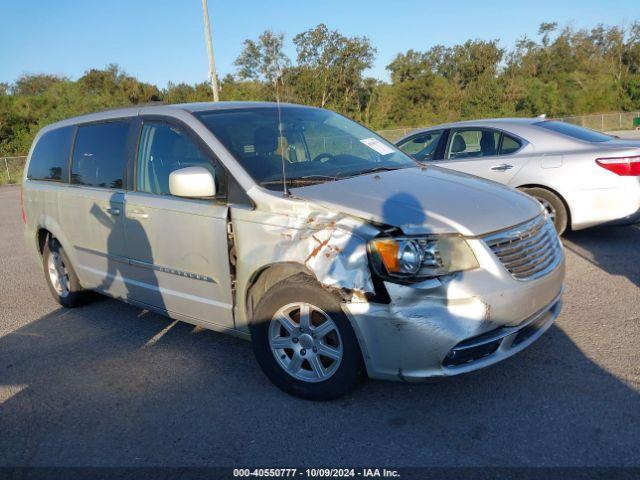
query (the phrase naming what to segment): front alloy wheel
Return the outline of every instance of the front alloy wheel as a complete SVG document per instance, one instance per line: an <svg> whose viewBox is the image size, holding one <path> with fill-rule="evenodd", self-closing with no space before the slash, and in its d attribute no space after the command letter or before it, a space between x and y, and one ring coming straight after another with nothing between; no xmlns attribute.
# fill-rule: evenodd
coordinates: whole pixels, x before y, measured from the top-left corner
<svg viewBox="0 0 640 480"><path fill-rule="evenodd" d="M342 299L325 289L313 278L305 274L296 274L273 285L263 294L254 311L250 327L253 350L260 367L273 383L286 392L299 397L316 400L327 400L339 397L347 393L361 376L363 371L363 360L358 341L348 318L342 309Z"/></svg>
<svg viewBox="0 0 640 480"><path fill-rule="evenodd" d="M343 345L338 328L330 316L321 309L311 304L304 302L299 302L286 305L277 311L270 322L269 333L269 341L272 353L278 362L285 371L296 379L309 382L317 382L325 380L331 377L339 367L343 354Z"/></svg>

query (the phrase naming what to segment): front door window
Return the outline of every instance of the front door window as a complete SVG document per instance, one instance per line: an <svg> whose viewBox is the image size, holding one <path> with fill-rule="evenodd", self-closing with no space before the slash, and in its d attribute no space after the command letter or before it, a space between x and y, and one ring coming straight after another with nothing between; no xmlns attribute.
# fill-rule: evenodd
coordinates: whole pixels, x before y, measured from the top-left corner
<svg viewBox="0 0 640 480"><path fill-rule="evenodd" d="M426 132L413 137L398 146L403 150L403 151L419 161L429 161L434 159L439 144L443 134L443 131L435 131L431 132Z"/></svg>
<svg viewBox="0 0 640 480"><path fill-rule="evenodd" d="M156 123L145 122L142 129L138 151L136 191L165 195L170 195L169 186L169 176L171 172L183 168L195 166L203 167L211 172L216 180L216 189L218 196L224 194L225 188L225 174L219 163L211 160L209 156L205 154L196 142L182 128L161 122Z"/></svg>

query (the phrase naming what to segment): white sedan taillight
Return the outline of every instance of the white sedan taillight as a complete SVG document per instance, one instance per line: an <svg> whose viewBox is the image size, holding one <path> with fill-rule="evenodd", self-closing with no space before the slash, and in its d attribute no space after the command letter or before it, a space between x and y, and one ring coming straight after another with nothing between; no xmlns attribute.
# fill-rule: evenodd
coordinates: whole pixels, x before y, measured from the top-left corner
<svg viewBox="0 0 640 480"><path fill-rule="evenodd" d="M596 163L600 166L620 176L640 176L640 156L628 156L626 157L620 157L600 158L596 159Z"/></svg>

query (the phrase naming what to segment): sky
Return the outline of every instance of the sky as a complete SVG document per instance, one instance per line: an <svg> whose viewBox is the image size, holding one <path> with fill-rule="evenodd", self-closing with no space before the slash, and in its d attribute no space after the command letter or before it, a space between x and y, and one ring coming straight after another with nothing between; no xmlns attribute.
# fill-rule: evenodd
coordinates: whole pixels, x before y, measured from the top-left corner
<svg viewBox="0 0 640 480"><path fill-rule="evenodd" d="M497 39L502 47L511 48L517 39L525 35L536 39L539 23L553 21L576 28L592 27L598 24L627 26L640 19L639 0L580 1L544 0L527 1L407 0L208 0L218 77L235 72L234 62L247 38L253 39L266 29L285 34L288 56L295 58L295 49L291 40L296 34L322 23L348 36L368 36L377 51L374 67L366 74L382 80L388 80L387 66L398 53L409 49L424 50L438 44L449 46L471 39ZM25 73L52 73L76 79L90 68L102 68L114 62L128 73L141 80L165 87L168 81L194 83L207 80L208 62L204 38L201 0L0 0L0 82L12 82Z"/></svg>

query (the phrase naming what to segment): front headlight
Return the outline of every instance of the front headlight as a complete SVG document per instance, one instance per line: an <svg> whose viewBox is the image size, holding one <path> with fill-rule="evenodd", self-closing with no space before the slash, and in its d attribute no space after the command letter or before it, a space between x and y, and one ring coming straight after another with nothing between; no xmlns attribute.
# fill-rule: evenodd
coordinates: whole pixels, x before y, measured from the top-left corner
<svg viewBox="0 0 640 480"><path fill-rule="evenodd" d="M374 239L369 242L369 250L374 270L382 277L390 280L415 281L479 267L478 261L468 244L463 238L451 236L442 236L438 237L387 237Z"/></svg>

